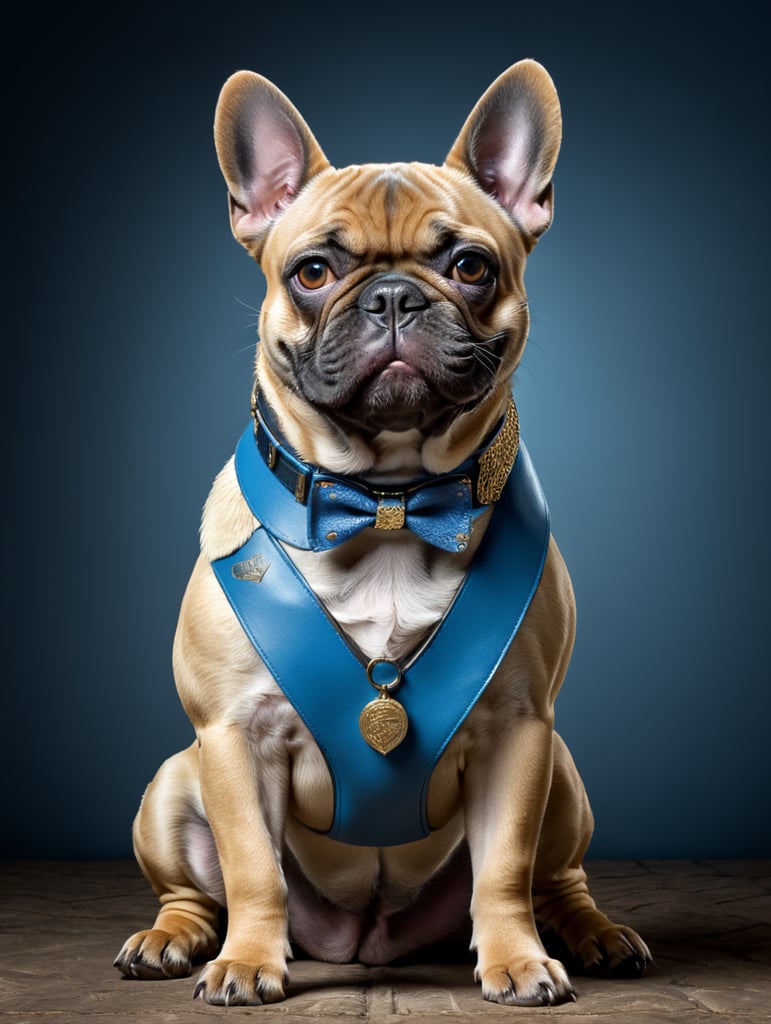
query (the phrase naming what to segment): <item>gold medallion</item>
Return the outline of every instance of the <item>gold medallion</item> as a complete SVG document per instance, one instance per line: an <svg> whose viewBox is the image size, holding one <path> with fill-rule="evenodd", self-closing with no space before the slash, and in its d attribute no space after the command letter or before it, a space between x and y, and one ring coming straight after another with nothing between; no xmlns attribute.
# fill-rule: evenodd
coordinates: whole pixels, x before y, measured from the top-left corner
<svg viewBox="0 0 771 1024"><path fill-rule="evenodd" d="M359 720L359 728L364 739L371 747L382 755L386 755L398 746L405 738L408 728L408 718L404 707L390 695L387 688L382 687L379 696L366 705L362 711Z"/></svg>

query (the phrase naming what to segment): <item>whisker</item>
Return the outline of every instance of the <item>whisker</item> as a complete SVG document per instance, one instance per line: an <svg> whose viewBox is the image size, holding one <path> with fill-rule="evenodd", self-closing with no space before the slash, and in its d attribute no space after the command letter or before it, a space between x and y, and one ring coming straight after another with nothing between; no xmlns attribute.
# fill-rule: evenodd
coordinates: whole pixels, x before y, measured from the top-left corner
<svg viewBox="0 0 771 1024"><path fill-rule="evenodd" d="M478 364L491 371L495 370L500 361L499 357L495 354L479 348L474 348L471 353Z"/></svg>
<svg viewBox="0 0 771 1024"><path fill-rule="evenodd" d="M481 342L476 342L472 348L471 355L477 363L491 380L495 378L501 359L497 353L486 347L496 340L494 338Z"/></svg>
<svg viewBox="0 0 771 1024"><path fill-rule="evenodd" d="M260 307L255 307L241 299L237 296L233 296L234 300L251 312L259 316L260 312Z"/></svg>
<svg viewBox="0 0 771 1024"><path fill-rule="evenodd" d="M234 358L241 355L246 352L252 352L255 348L254 344L250 344L241 347L232 352L232 355Z"/></svg>
<svg viewBox="0 0 771 1024"><path fill-rule="evenodd" d="M515 388L518 383L522 383L522 376L525 375L530 378L530 381L534 384L538 385L538 379L535 373L522 361L517 367L514 375L513 376L513 383Z"/></svg>

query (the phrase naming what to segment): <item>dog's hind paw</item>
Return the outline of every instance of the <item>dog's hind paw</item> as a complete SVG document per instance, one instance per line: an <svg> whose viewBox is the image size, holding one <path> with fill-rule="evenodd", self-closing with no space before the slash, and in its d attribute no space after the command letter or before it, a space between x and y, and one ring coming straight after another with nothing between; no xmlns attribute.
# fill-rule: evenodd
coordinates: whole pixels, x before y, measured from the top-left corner
<svg viewBox="0 0 771 1024"><path fill-rule="evenodd" d="M206 965L195 988L193 998L203 1000L209 1004L221 1006L233 1006L256 1005L281 1001L285 998L284 989L288 979L284 965L258 965L242 962L218 959Z"/></svg>
<svg viewBox="0 0 771 1024"><path fill-rule="evenodd" d="M184 936L174 936L167 932L156 929L137 933L127 940L113 963L126 978L138 980L157 980L189 976L193 967L189 940Z"/></svg>
<svg viewBox="0 0 771 1024"><path fill-rule="evenodd" d="M633 929L613 924L596 934L585 937L578 945L577 957L581 964L580 970L588 976L614 978L634 978L642 976L647 968L653 961L647 945Z"/></svg>

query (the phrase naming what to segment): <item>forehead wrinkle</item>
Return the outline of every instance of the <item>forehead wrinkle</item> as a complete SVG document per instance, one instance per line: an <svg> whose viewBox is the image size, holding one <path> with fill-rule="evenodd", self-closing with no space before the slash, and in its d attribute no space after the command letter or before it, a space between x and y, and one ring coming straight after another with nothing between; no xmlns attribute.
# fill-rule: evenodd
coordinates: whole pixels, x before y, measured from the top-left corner
<svg viewBox="0 0 771 1024"><path fill-rule="evenodd" d="M405 174L399 165L386 167L374 177L359 182L359 189L349 191L344 208L336 210L343 224L342 244L363 257L380 257L401 258L419 253L427 254L436 250L439 242L436 227L442 214L441 189L426 176L424 181L416 180L414 168L409 167ZM361 217L361 210L367 210L366 222Z"/></svg>
<svg viewBox="0 0 771 1024"><path fill-rule="evenodd" d="M306 189L307 200L315 215L309 219L305 204L291 205L277 225L277 232L286 232L287 248L296 253L300 248L333 245L346 251L360 264L385 263L418 257L430 261L459 241L481 244L495 252L500 248L500 228L509 228L508 234L517 235L513 225L488 196L471 197L471 206L462 185L468 184L461 174L420 163L355 166L324 172Z"/></svg>

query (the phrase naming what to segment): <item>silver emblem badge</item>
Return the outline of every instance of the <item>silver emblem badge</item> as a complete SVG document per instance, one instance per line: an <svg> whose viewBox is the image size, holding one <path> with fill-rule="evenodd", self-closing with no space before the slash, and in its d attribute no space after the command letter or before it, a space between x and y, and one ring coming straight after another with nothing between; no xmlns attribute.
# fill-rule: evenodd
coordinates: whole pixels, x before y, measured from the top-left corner
<svg viewBox="0 0 771 1024"><path fill-rule="evenodd" d="M232 567L232 574L236 579L261 583L271 564L272 563L264 561L263 556L259 554L247 560L235 563Z"/></svg>

